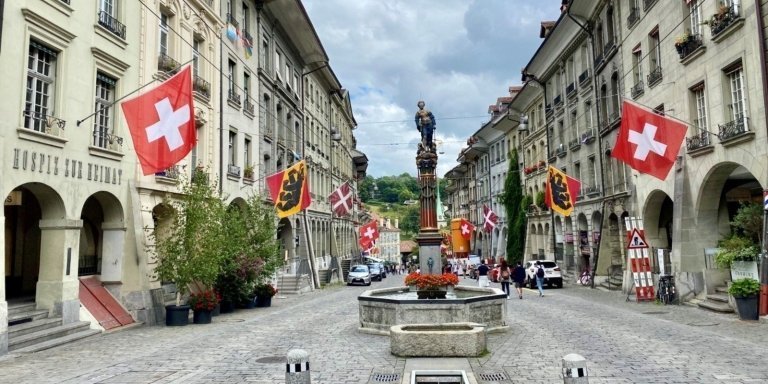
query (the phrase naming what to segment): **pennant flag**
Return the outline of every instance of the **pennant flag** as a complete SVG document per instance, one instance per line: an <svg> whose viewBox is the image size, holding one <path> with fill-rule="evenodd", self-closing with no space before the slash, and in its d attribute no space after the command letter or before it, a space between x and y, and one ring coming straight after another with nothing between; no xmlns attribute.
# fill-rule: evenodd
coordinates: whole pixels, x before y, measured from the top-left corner
<svg viewBox="0 0 768 384"><path fill-rule="evenodd" d="M368 223L360 227L360 243L364 249L368 248L379 238L379 234L376 220L373 220Z"/></svg>
<svg viewBox="0 0 768 384"><path fill-rule="evenodd" d="M484 226L484 232L491 232L492 229L496 227L498 221L498 217L488 206L484 204L483 206Z"/></svg>
<svg viewBox="0 0 768 384"><path fill-rule="evenodd" d="M567 175L560 170L550 165L548 168L548 174L546 182L545 195L545 202L548 207L554 211L564 216L569 216L572 212L575 205L581 185L580 181Z"/></svg>
<svg viewBox="0 0 768 384"><path fill-rule="evenodd" d="M303 160L296 163L289 168L271 175L266 178L267 184L271 197L274 202L278 217L283 218L295 214L308 207L311 203L307 172L305 161Z"/></svg>
<svg viewBox="0 0 768 384"><path fill-rule="evenodd" d="M473 232L474 232L475 228L475 226L469 221L463 218L461 220L460 226L461 236L466 240L470 240Z"/></svg>
<svg viewBox="0 0 768 384"><path fill-rule="evenodd" d="M343 216L352 211L353 198L352 191L349 184L345 182L331 194L328 198L331 204L333 212L337 214L337 216Z"/></svg>
<svg viewBox="0 0 768 384"><path fill-rule="evenodd" d="M620 129L611 155L639 172L648 174L661 180L665 180L675 161L686 134L687 126L629 101L623 101L622 116Z"/></svg>
<svg viewBox="0 0 768 384"><path fill-rule="evenodd" d="M130 131L135 150L145 175L153 174L169 168L184 158L197 143L197 131L195 126L192 87L191 66L186 66L180 72L146 93L122 102L121 107Z"/></svg>
<svg viewBox="0 0 768 384"><path fill-rule="evenodd" d="M238 36L238 34L237 30L234 25L228 23L226 33L227 37L230 41L234 43L236 40Z"/></svg>

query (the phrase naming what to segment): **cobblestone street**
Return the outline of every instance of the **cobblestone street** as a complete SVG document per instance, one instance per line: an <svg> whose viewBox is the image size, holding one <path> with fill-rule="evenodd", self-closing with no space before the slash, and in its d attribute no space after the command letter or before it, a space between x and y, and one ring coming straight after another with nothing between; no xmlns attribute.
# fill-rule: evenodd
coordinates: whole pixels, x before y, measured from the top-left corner
<svg viewBox="0 0 768 384"><path fill-rule="evenodd" d="M273 307L244 310L215 317L213 324L181 327L140 327L95 337L70 345L30 355L8 355L0 358L0 382L9 383L283 383L285 376L285 355L290 349L299 348L309 351L312 383L376 383L371 376L382 372L403 375L407 360L390 356L388 337L363 334L357 331L357 295L369 287L333 286L310 294L273 299ZM480 378L502 375L510 382L561 383L561 357L569 353L578 353L586 357L591 383L731 383L768 382L768 324L739 321L735 315L721 315L686 306L663 306L651 303L626 302L622 294L568 285L563 289L548 289L543 299L529 289L524 300L507 300L510 328L506 333L488 335L489 355L467 359L478 383L491 383ZM371 287L395 286L402 283L402 276L391 276ZM462 284L474 284L475 280L462 280Z"/></svg>

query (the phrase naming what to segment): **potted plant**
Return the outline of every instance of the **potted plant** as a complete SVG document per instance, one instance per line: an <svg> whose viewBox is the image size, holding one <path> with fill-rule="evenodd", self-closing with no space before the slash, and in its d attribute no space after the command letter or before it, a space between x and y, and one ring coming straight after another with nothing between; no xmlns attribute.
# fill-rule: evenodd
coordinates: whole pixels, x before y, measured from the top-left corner
<svg viewBox="0 0 768 384"><path fill-rule="evenodd" d="M251 163L244 168L243 175L244 178L252 180L253 179L253 175L254 167Z"/></svg>
<svg viewBox="0 0 768 384"><path fill-rule="evenodd" d="M193 312L193 323L198 324L207 324L211 323L212 313L220 301L220 296L215 290L210 289L195 293L191 293L187 301Z"/></svg>
<svg viewBox="0 0 768 384"><path fill-rule="evenodd" d="M154 251L158 262L154 270L155 275L159 280L173 283L177 287L176 304L166 306L166 325L187 325L190 306L181 304L181 297L189 291L189 286L193 283L203 287L213 286L221 268L222 248L228 243L223 228L226 212L226 206L215 186L192 179L182 180L178 197L173 199L166 199L166 205L170 207L164 215L171 215L168 219L170 225L155 229L151 235L154 245L150 252Z"/></svg>
<svg viewBox="0 0 768 384"><path fill-rule="evenodd" d="M681 54L684 48L690 37L690 35L687 31L682 34L677 36L675 42L675 47L679 55L680 54Z"/></svg>
<svg viewBox="0 0 768 384"><path fill-rule="evenodd" d="M445 273L441 275L437 274L422 274L417 272L413 272L406 276L405 281L406 285L417 288L417 294L419 299L424 299L429 298L433 299L438 298L445 298L449 287L452 287L458 284L458 277L452 273Z"/></svg>
<svg viewBox="0 0 768 384"><path fill-rule="evenodd" d="M758 281L752 278L742 278L732 282L728 290L729 294L733 296L736 303L737 310L740 320L758 320L758 295L760 291L760 285Z"/></svg>
<svg viewBox="0 0 768 384"><path fill-rule="evenodd" d="M256 297L256 307L270 307L272 298L278 291L272 284L268 283L262 283L256 285L254 289L254 293Z"/></svg>
<svg viewBox="0 0 768 384"><path fill-rule="evenodd" d="M756 274L757 266L757 258L760 252L759 244L762 244L763 222L763 208L761 203L742 203L733 219L730 223L734 228L734 234L719 242L719 250L715 256L715 261L720 268L731 268L732 279L736 279L743 276L738 273L752 269Z"/></svg>

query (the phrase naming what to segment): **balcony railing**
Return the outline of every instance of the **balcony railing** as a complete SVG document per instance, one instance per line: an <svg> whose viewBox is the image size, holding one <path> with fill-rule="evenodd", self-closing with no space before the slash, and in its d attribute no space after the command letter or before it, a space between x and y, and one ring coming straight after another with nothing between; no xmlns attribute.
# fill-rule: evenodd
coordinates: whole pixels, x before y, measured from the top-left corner
<svg viewBox="0 0 768 384"><path fill-rule="evenodd" d="M661 66L658 66L650 72L647 76L647 81L649 85L649 87L654 85L661 81L662 77L662 70Z"/></svg>
<svg viewBox="0 0 768 384"><path fill-rule="evenodd" d="M581 136L581 143L584 144L588 144L594 141L595 139L595 133L593 128L588 128Z"/></svg>
<svg viewBox="0 0 768 384"><path fill-rule="evenodd" d="M545 109L545 113L547 117L550 117L553 113L554 112L551 104L546 104Z"/></svg>
<svg viewBox="0 0 768 384"><path fill-rule="evenodd" d="M605 44L603 51L603 55L609 55L616 46L615 41L612 39Z"/></svg>
<svg viewBox="0 0 768 384"><path fill-rule="evenodd" d="M98 23L114 34L122 39L125 39L126 33L126 27L115 18L105 11L100 11L98 17Z"/></svg>
<svg viewBox="0 0 768 384"><path fill-rule="evenodd" d="M53 116L47 115L43 113L31 111L23 111L24 121L24 127L40 132L56 136L61 136L66 125L66 121Z"/></svg>
<svg viewBox="0 0 768 384"><path fill-rule="evenodd" d="M646 12L655 4L657 0L643 0L644 6L644 11L646 11Z"/></svg>
<svg viewBox="0 0 768 384"><path fill-rule="evenodd" d="M178 71L181 64L166 54L161 52L158 57L158 70L164 72L168 74L176 74Z"/></svg>
<svg viewBox="0 0 768 384"><path fill-rule="evenodd" d="M748 118L741 116L734 120L718 126L718 137L721 141L725 141L729 139L743 135L748 131Z"/></svg>
<svg viewBox="0 0 768 384"><path fill-rule="evenodd" d="M707 132L702 131L697 134L693 136L686 139L686 151L690 152L700 148L706 147L711 145L710 134Z"/></svg>
<svg viewBox="0 0 768 384"><path fill-rule="evenodd" d="M699 48L703 46L703 40L701 34L696 34L688 36L681 40L675 43L675 47L679 55L680 60L684 59Z"/></svg>
<svg viewBox="0 0 768 384"><path fill-rule="evenodd" d="M722 8L722 11L712 16L710 21L711 35L714 38L721 32L731 25L739 19L739 14L738 10L734 5L730 5L730 6Z"/></svg>
<svg viewBox="0 0 768 384"><path fill-rule="evenodd" d="M569 97L575 95L576 87L576 86L574 82L572 82L566 86L566 95Z"/></svg>
<svg viewBox="0 0 768 384"><path fill-rule="evenodd" d="M582 189L582 194L588 196L594 196L599 195L601 191L600 191L598 187L594 186L584 186Z"/></svg>
<svg viewBox="0 0 768 384"><path fill-rule="evenodd" d="M597 54L596 57L594 61L594 67L597 69L602 64L604 59L603 54L603 52L601 52Z"/></svg>
<svg viewBox="0 0 768 384"><path fill-rule="evenodd" d="M207 98L210 98L210 83L205 80L199 76L194 76L193 83L193 90L203 95Z"/></svg>
<svg viewBox="0 0 768 384"><path fill-rule="evenodd" d="M631 29L640 18L640 15L638 7L631 7L630 10L629 14L627 18L627 27Z"/></svg>
<svg viewBox="0 0 768 384"><path fill-rule="evenodd" d="M568 147L571 151L575 151L579 149L581 145L581 142L579 138L578 137L569 141L568 146Z"/></svg>
<svg viewBox="0 0 768 384"><path fill-rule="evenodd" d="M567 154L567 150L565 146L562 144L561 144L556 148L555 153L555 155L562 158L563 157Z"/></svg>
<svg viewBox="0 0 768 384"><path fill-rule="evenodd" d="M245 30L242 30L243 37L251 44L251 47L253 44L253 39L249 32L248 31L244 29Z"/></svg>
<svg viewBox="0 0 768 384"><path fill-rule="evenodd" d="M232 102L239 106L241 105L241 96L232 88L230 88L228 94L228 101Z"/></svg>
<svg viewBox="0 0 768 384"><path fill-rule="evenodd" d="M589 80L589 69L586 69L579 75L578 80L579 85L583 87L585 83Z"/></svg>
<svg viewBox="0 0 768 384"><path fill-rule="evenodd" d="M228 12L226 21L230 24L231 24L236 28L238 28L239 24L234 15Z"/></svg>
<svg viewBox="0 0 768 384"><path fill-rule="evenodd" d="M123 142L123 138L119 136L103 131L99 129L95 129L93 133L93 146L105 149L116 151L121 151Z"/></svg>
<svg viewBox="0 0 768 384"><path fill-rule="evenodd" d="M254 114L254 105L250 97L246 97L244 103L244 111L252 115Z"/></svg>
<svg viewBox="0 0 768 384"><path fill-rule="evenodd" d="M631 89L631 95L633 99L635 99L644 93L644 84L642 81L638 81Z"/></svg>
<svg viewBox="0 0 768 384"><path fill-rule="evenodd" d="M241 168L238 166L231 164L229 164L227 170L227 174L231 176L235 176L239 177L240 175Z"/></svg>
<svg viewBox="0 0 768 384"><path fill-rule="evenodd" d="M556 108L562 105L563 102L562 99L561 95L558 94L553 100L553 103Z"/></svg>
<svg viewBox="0 0 768 384"><path fill-rule="evenodd" d="M174 165L174 166L168 168L162 171L154 173L156 177L161 177L175 180L179 178L179 169L178 165Z"/></svg>

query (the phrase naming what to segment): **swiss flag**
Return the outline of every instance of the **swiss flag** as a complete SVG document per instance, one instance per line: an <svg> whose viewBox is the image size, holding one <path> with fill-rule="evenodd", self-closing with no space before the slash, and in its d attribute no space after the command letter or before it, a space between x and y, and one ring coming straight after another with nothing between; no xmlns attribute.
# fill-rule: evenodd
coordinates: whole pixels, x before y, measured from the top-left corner
<svg viewBox="0 0 768 384"><path fill-rule="evenodd" d="M120 103L131 134L133 143L144 174L147 175L162 171L181 161L197 143L192 92L191 66L187 66L177 74L148 92Z"/></svg>
<svg viewBox="0 0 768 384"><path fill-rule="evenodd" d="M348 183L346 182L330 194L329 198L330 204L331 202L332 209L337 216L344 216L352 210L353 200L353 196L352 191Z"/></svg>
<svg viewBox="0 0 768 384"><path fill-rule="evenodd" d="M376 220L373 220L368 223L360 227L360 244L365 248L369 248L373 243L373 242L379 238L379 234Z"/></svg>
<svg viewBox="0 0 768 384"><path fill-rule="evenodd" d="M475 230L475 226L469 221L463 218L462 218L460 223L460 227L461 235L464 239L469 240L471 239L472 234Z"/></svg>
<svg viewBox="0 0 768 384"><path fill-rule="evenodd" d="M484 224L483 228L485 232L491 232L492 229L496 227L498 221L498 217L488 206L484 204L483 206L484 218Z"/></svg>
<svg viewBox="0 0 768 384"><path fill-rule="evenodd" d="M686 134L687 126L629 101L623 101L621 126L611 155L639 172L651 175L661 180L665 180L675 161Z"/></svg>

